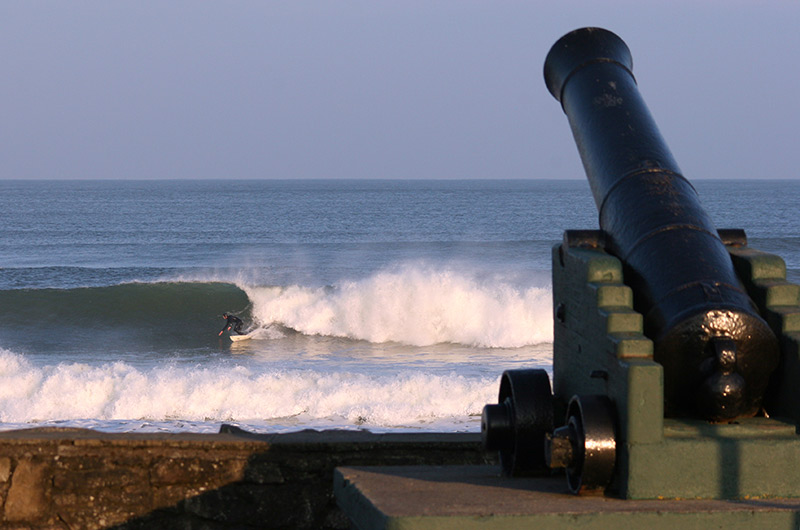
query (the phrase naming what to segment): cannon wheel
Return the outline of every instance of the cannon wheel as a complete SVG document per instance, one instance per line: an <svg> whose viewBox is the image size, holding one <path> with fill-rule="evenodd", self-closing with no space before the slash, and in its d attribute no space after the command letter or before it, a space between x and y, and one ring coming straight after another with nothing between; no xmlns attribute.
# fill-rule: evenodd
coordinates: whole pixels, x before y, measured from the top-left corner
<svg viewBox="0 0 800 530"><path fill-rule="evenodd" d="M549 377L546 371L542 369L507 370L502 375L498 402L506 405L511 418L512 438L499 452L501 465L504 473L509 476L522 476L540 473L548 469L545 460L545 435L553 431L553 401Z"/></svg>
<svg viewBox="0 0 800 530"><path fill-rule="evenodd" d="M597 395L574 396L568 405L566 424L570 431L570 436L574 442L575 453L572 461L566 470L567 482L570 491L575 494L598 490L604 490L612 480L616 461L616 440L613 404L607 396Z"/></svg>

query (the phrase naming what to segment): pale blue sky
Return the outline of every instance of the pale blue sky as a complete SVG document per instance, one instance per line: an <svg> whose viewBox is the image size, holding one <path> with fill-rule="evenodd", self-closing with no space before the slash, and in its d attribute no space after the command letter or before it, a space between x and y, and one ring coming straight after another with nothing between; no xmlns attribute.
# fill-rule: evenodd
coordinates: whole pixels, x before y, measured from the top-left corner
<svg viewBox="0 0 800 530"><path fill-rule="evenodd" d="M330 0L196 1L68 1L4 0L0 5L0 178L584 178L565 115L543 85L542 65L549 47L565 33L582 26L600 26L619 34L631 47L638 86L687 178L799 178L796 155L800 104L800 0L764 1L590 1L416 0L399 2Z"/></svg>

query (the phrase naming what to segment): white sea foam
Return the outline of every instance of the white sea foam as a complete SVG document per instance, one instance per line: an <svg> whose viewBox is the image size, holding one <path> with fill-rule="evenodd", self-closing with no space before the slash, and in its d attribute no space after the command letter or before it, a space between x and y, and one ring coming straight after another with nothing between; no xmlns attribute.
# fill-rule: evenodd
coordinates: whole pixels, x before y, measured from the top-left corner
<svg viewBox="0 0 800 530"><path fill-rule="evenodd" d="M402 428L445 428L452 431L464 423L466 430L479 428L476 419L483 406L495 397L497 377L468 377L454 373L433 374L410 370L379 374L367 374L350 371L289 370L266 367L262 370L224 362L199 366L174 365L141 369L119 362L94 366L78 363L36 366L21 355L0 349L0 419L6 427L41 422L66 422L74 426L86 419L106 430L115 422L243 422L258 426L291 425L387 429Z"/></svg>
<svg viewBox="0 0 800 530"><path fill-rule="evenodd" d="M520 285L517 280L500 276L482 277L477 274L416 264L407 264L380 272L365 279L341 282L331 287L315 288L298 285L281 287L264 287L242 286L252 301L254 317L263 324L276 322L305 334L343 337L379 343L392 341L418 346L449 342L488 348L512 348L552 341L551 291L548 285L534 284Z"/></svg>

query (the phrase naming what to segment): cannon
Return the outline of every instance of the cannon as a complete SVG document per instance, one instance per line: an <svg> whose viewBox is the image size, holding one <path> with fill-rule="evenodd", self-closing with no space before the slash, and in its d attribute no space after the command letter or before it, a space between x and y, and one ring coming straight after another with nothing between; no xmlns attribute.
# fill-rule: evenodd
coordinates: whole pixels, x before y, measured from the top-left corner
<svg viewBox="0 0 800 530"><path fill-rule="evenodd" d="M634 307L644 315L644 332L655 342L654 358L664 367L666 415L697 414L712 421L723 421L756 414L762 402L770 375L778 363L777 339L742 288L725 247L690 183L681 173L640 96L632 72L632 58L626 44L614 34L597 28L567 34L553 46L545 62L545 81L550 92L561 104L571 126L599 212L600 228L606 236L605 248L623 262L625 276L634 293Z"/></svg>
<svg viewBox="0 0 800 530"><path fill-rule="evenodd" d="M788 314L799 313L800 289L785 281L785 265L780 258L748 249L744 230L717 230L672 156L638 90L629 49L617 35L601 28L584 28L565 35L552 46L544 65L545 84L568 118L599 214L599 230L567 230L562 243L553 248L554 336L553 389L545 370L511 370L502 375L498 403L485 406L481 423L484 447L499 452L503 471L509 475L544 474L566 467L568 489L574 493L599 489L635 499L671 496L724 497L776 494L776 490L742 483L742 458L737 456L714 468L706 486L686 487L678 469L704 470L703 457L676 456L684 451L719 453L735 436L752 443L772 427L787 435L786 451L800 451L795 430L796 421L764 424L773 410L797 416L800 400L786 388L796 387L781 370L776 382L775 369L788 357L779 344L786 344ZM755 270L766 261L778 272L766 279ZM723 484L730 473L738 473L735 491ZM783 300L779 305L764 294L769 289ZM654 475L674 477L666 487ZM789 372L800 372L793 364Z"/></svg>

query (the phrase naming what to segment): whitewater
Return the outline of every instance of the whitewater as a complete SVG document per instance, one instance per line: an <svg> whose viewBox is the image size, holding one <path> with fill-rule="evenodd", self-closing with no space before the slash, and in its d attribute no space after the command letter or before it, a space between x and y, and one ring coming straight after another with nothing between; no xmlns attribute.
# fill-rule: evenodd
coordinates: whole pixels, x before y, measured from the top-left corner
<svg viewBox="0 0 800 530"><path fill-rule="evenodd" d="M283 432L302 429L367 429L373 431L478 431L482 406L496 400L500 375L507 369L538 367L551 371L552 339L550 252L567 228L596 228L596 210L584 181L0 181L0 353L0 430L42 426L86 427L109 432L217 432L223 422L255 432ZM745 227L753 247L777 253L786 259L790 280L800 281L800 239L794 218L800 187L792 181L701 181L694 184L718 227ZM237 344L220 335L223 311L242 317L254 338Z"/></svg>

